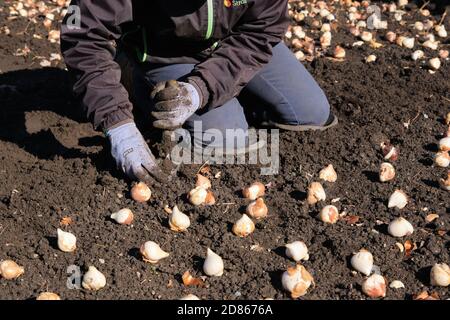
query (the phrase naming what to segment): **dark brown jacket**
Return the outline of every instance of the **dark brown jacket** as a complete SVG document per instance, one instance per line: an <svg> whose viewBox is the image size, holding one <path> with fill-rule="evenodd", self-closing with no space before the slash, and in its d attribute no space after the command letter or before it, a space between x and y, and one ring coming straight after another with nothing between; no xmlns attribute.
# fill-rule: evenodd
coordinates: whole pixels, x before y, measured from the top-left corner
<svg viewBox="0 0 450 320"><path fill-rule="evenodd" d="M197 86L202 93L204 104L214 107L219 106L239 94L241 90L264 65L270 60L273 46L280 42L287 27L287 0L110 0L72 0L72 5L79 6L81 17L81 28L69 28L66 22L75 21L72 15L67 15L61 30L61 48L68 68L75 77L74 93L79 97L95 127L101 129L106 129L125 120L132 119L132 107L127 93L120 81L121 74L119 66L114 60L116 52L115 42L119 43L145 67L155 63L161 64L188 63L196 64L195 68L186 80Z"/></svg>

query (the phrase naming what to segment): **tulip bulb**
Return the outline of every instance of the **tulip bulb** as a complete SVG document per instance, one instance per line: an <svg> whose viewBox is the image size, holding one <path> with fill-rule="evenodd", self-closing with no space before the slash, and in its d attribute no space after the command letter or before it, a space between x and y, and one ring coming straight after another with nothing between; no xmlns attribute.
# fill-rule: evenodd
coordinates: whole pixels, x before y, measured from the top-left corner
<svg viewBox="0 0 450 320"><path fill-rule="evenodd" d="M443 138L439 141L439 150L442 151L450 151L450 136Z"/></svg>
<svg viewBox="0 0 450 320"><path fill-rule="evenodd" d="M395 237L402 237L410 235L413 233L414 229L410 222L405 219L401 217L399 217L390 222L388 229L389 234Z"/></svg>
<svg viewBox="0 0 450 320"><path fill-rule="evenodd" d="M131 224L134 218L134 214L133 213L130 209L126 208L124 208L110 215L110 218L120 224L129 225Z"/></svg>
<svg viewBox="0 0 450 320"><path fill-rule="evenodd" d="M367 31L363 31L361 34L361 40L365 41L366 42L370 42L373 38L373 37L372 33Z"/></svg>
<svg viewBox="0 0 450 320"><path fill-rule="evenodd" d="M252 202L247 206L246 211L248 215L257 220L261 219L266 218L268 213L268 209L265 203L264 202L263 198L258 198L257 200Z"/></svg>
<svg viewBox="0 0 450 320"><path fill-rule="evenodd" d="M139 182L132 187L131 191L131 195L132 199L138 202L147 202L151 197L151 191L149 187L143 182Z"/></svg>
<svg viewBox="0 0 450 320"><path fill-rule="evenodd" d="M169 218L169 225L171 229L172 230L178 232L183 232L187 230L187 229L190 225L190 220L188 216L179 210L177 206L174 206L174 207L171 214Z"/></svg>
<svg viewBox="0 0 450 320"><path fill-rule="evenodd" d="M368 296L372 298L376 298L385 297L386 295L386 281L384 277L378 274L374 274L368 278L363 282L362 287L362 291Z"/></svg>
<svg viewBox="0 0 450 320"><path fill-rule="evenodd" d="M438 48L438 42L430 39L428 40L427 40L422 44L423 46L432 50L437 50Z"/></svg>
<svg viewBox="0 0 450 320"><path fill-rule="evenodd" d="M442 38L446 38L448 35L447 31L446 30L444 25L437 25L435 28L435 29L437 32L438 36Z"/></svg>
<svg viewBox="0 0 450 320"><path fill-rule="evenodd" d="M414 38L410 38L406 37L403 39L402 46L407 48L409 49L412 49L414 46L415 39Z"/></svg>
<svg viewBox="0 0 450 320"><path fill-rule="evenodd" d="M390 163L384 162L386 163L382 163L380 169L379 178L381 182L386 182L391 180L394 179L395 175L395 169Z"/></svg>
<svg viewBox="0 0 450 320"><path fill-rule="evenodd" d="M440 50L439 51L439 57L445 60L446 59L449 57L449 51L447 50L442 49Z"/></svg>
<svg viewBox="0 0 450 320"><path fill-rule="evenodd" d="M414 28L418 31L422 31L424 30L424 26L422 22L418 21L416 21L414 25Z"/></svg>
<svg viewBox="0 0 450 320"><path fill-rule="evenodd" d="M11 260L5 260L0 262L0 274L3 278L7 280L11 280L15 279L19 277L25 272L24 268L20 266L15 262Z"/></svg>
<svg viewBox="0 0 450 320"><path fill-rule="evenodd" d="M285 245L286 249L285 254L290 258L297 262L301 260L308 260L309 258L308 249L305 243L301 241L295 241L293 242Z"/></svg>
<svg viewBox="0 0 450 320"><path fill-rule="evenodd" d="M206 275L211 276L222 276L224 270L224 266L222 258L211 250L209 247L207 250L207 255L203 265L203 270Z"/></svg>
<svg viewBox="0 0 450 320"><path fill-rule="evenodd" d="M391 288L396 289L405 288L405 286L402 282L398 280L395 280L393 281L389 284L390 289Z"/></svg>
<svg viewBox="0 0 450 320"><path fill-rule="evenodd" d="M72 252L76 250L76 243L77 239L76 239L75 235L72 234L68 232L65 232L58 228L57 231L57 243L60 250L64 252Z"/></svg>
<svg viewBox="0 0 450 320"><path fill-rule="evenodd" d="M436 263L432 268L430 272L430 279L431 285L435 286L439 286L446 287L450 285L450 268L447 264L443 263L442 264Z"/></svg>
<svg viewBox="0 0 450 320"><path fill-rule="evenodd" d="M448 113L447 114L445 118L445 123L446 125L450 125L450 112Z"/></svg>
<svg viewBox="0 0 450 320"><path fill-rule="evenodd" d="M349 30L349 31L353 36L358 37L360 35L360 31L359 28L355 27L351 27Z"/></svg>
<svg viewBox="0 0 450 320"><path fill-rule="evenodd" d="M54 293L50 292L44 292L40 294L39 295L36 299L37 300L43 301L46 300L61 300L60 296Z"/></svg>
<svg viewBox="0 0 450 320"><path fill-rule="evenodd" d="M346 53L345 49L339 46L335 46L337 47L334 50L334 54L333 52L334 58L339 59L344 59L346 55Z"/></svg>
<svg viewBox="0 0 450 320"><path fill-rule="evenodd" d="M323 207L319 215L320 220L326 223L334 224L338 221L339 217L339 213L338 209L335 206L331 205L330 205Z"/></svg>
<svg viewBox="0 0 450 320"><path fill-rule="evenodd" d="M389 143L390 142L382 142L380 146L381 148L381 150L385 160L393 161L397 161L398 159L399 153L398 148L397 148Z"/></svg>
<svg viewBox="0 0 450 320"><path fill-rule="evenodd" d="M189 295L186 295L180 298L179 300L200 300L200 298L195 295L191 294L187 294Z"/></svg>
<svg viewBox="0 0 450 320"><path fill-rule="evenodd" d="M377 58L376 56L372 54L373 55L369 55L366 59L366 62L369 63L375 62Z"/></svg>
<svg viewBox="0 0 450 320"><path fill-rule="evenodd" d="M234 224L232 230L234 234L240 237L245 237L249 235L254 232L255 226L255 225L251 219L245 214L243 214L241 218Z"/></svg>
<svg viewBox="0 0 450 320"><path fill-rule="evenodd" d="M390 197L388 203L388 208L393 208L395 207L399 209L403 209L407 204L408 202L408 198L405 192L401 190L397 189Z"/></svg>
<svg viewBox="0 0 450 320"><path fill-rule="evenodd" d="M283 273L282 278L282 282L283 288L287 291L291 293L291 298L295 299L302 296L306 294L309 288L314 282L312 275L301 265L296 265L296 267L290 267Z"/></svg>
<svg viewBox="0 0 450 320"><path fill-rule="evenodd" d="M394 32L390 31L389 30L386 34L386 39L390 42L392 43L395 42L395 41L397 37L397 36Z"/></svg>
<svg viewBox="0 0 450 320"><path fill-rule="evenodd" d="M400 37L399 35L396 39L396 44L399 46L403 46L403 43L406 38L406 37L400 35Z"/></svg>
<svg viewBox="0 0 450 320"><path fill-rule="evenodd" d="M317 203L317 202L326 200L326 196L325 191L322 186L319 182L312 182L308 189L307 199L307 203L311 205Z"/></svg>
<svg viewBox="0 0 450 320"><path fill-rule="evenodd" d="M435 164L441 167L447 168L450 164L450 156L448 151L440 151L436 154L435 159Z"/></svg>
<svg viewBox="0 0 450 320"><path fill-rule="evenodd" d="M83 278L82 285L86 290L90 290L95 291L102 289L106 284L106 278L98 269L93 266L90 266L87 273L85 274Z"/></svg>
<svg viewBox="0 0 450 320"><path fill-rule="evenodd" d="M196 187L200 187L206 190L210 189L211 187L211 181L207 178L202 175L198 174L197 173Z"/></svg>
<svg viewBox="0 0 450 320"><path fill-rule="evenodd" d="M446 179L440 179L440 184L441 188L445 190L450 191L450 171L449 171Z"/></svg>
<svg viewBox="0 0 450 320"><path fill-rule="evenodd" d="M170 254L162 250L158 244L152 241L147 241L141 246L140 251L144 261L152 264L156 264L157 263L161 260L168 257L169 255Z"/></svg>
<svg viewBox="0 0 450 320"><path fill-rule="evenodd" d="M306 35L301 26L294 26L292 30L293 30L294 35L298 38L301 39L305 38Z"/></svg>
<svg viewBox="0 0 450 320"><path fill-rule="evenodd" d="M255 200L259 197L263 196L265 192L265 187L262 183L258 182L254 182L248 187L244 188L242 192L244 197L251 200Z"/></svg>
<svg viewBox="0 0 450 320"><path fill-rule="evenodd" d="M351 259L351 264L353 268L357 271L358 271L367 276L369 276L372 270L373 266L373 258L372 254L368 251L364 249L361 249L358 253L354 254Z"/></svg>
<svg viewBox="0 0 450 320"><path fill-rule="evenodd" d="M295 54L296 59L300 61L304 61L305 57L305 55L302 51L298 50L300 51L296 51Z"/></svg>
<svg viewBox="0 0 450 320"><path fill-rule="evenodd" d="M320 43L322 47L322 48L329 47L331 44L331 39L332 37L331 32L327 31L328 32L324 32L320 38Z"/></svg>
<svg viewBox="0 0 450 320"><path fill-rule="evenodd" d="M424 52L421 50L417 50L412 53L411 58L415 61L424 57Z"/></svg>
<svg viewBox="0 0 450 320"><path fill-rule="evenodd" d="M440 68L441 64L441 62L439 58L433 58L429 60L428 65L434 70L438 70Z"/></svg>
<svg viewBox="0 0 450 320"><path fill-rule="evenodd" d="M188 200L189 198L190 203L196 206L205 205L211 205L215 204L215 198L213 193L209 190L197 186L197 187L191 190L188 195Z"/></svg>
<svg viewBox="0 0 450 320"><path fill-rule="evenodd" d="M324 23L322 26L320 31L323 32L327 32L331 31L331 25L328 23Z"/></svg>
<svg viewBox="0 0 450 320"><path fill-rule="evenodd" d="M337 174L335 170L334 169L332 164L329 164L326 168L322 169L319 173L319 178L325 181L330 182L335 182L337 179Z"/></svg>

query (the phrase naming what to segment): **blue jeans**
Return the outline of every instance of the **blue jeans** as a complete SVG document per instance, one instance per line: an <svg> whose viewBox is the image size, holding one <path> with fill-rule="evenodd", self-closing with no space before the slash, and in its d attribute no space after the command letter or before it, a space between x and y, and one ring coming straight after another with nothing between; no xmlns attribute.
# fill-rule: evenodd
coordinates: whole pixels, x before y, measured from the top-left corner
<svg viewBox="0 0 450 320"><path fill-rule="evenodd" d="M210 129L217 129L224 133L226 129L248 129L250 123L270 120L277 123L292 125L323 125L328 119L330 112L330 106L324 93L315 80L283 42L274 47L272 59L247 85L238 97L232 99L220 107L201 110L192 116L185 124L186 129L193 133L194 127L194 121L201 121L203 131ZM149 96L152 87L159 82L174 79L178 79L188 74L195 66L191 64L174 64L176 65L160 66L144 71L140 68L136 68L133 76L135 104L147 113L151 111L153 105Z"/></svg>

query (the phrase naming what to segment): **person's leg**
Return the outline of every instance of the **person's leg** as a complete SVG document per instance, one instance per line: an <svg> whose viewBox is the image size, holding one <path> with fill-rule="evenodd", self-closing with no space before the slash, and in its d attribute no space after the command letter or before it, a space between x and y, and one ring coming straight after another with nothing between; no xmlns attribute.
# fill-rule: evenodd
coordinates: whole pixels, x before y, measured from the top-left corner
<svg viewBox="0 0 450 320"><path fill-rule="evenodd" d="M246 109L248 105L257 118L259 113L264 115L262 120L276 126L284 129L297 130L320 129L327 128L329 124L336 124L336 119L330 118L330 107L325 94L311 75L286 46L283 42L274 47L272 60L248 83L241 96Z"/></svg>

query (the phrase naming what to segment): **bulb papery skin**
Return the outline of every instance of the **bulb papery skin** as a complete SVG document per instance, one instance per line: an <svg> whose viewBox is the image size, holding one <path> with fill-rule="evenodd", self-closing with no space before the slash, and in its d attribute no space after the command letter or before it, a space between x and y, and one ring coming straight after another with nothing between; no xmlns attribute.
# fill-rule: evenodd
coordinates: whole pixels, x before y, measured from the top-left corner
<svg viewBox="0 0 450 320"><path fill-rule="evenodd" d="M450 285L450 268L447 264L443 263L437 263L431 268L430 275L430 281L431 285L435 286L439 286L446 287Z"/></svg>
<svg viewBox="0 0 450 320"><path fill-rule="evenodd" d="M435 164L439 166L440 167L446 168L447 167L450 165L450 156L448 151L440 151L436 154L435 159Z"/></svg>
<svg viewBox="0 0 450 320"><path fill-rule="evenodd" d="M385 182L390 181L395 178L395 170L393 166L389 163L386 162L381 164L379 176L381 182Z"/></svg>
<svg viewBox="0 0 450 320"><path fill-rule="evenodd" d="M405 286L402 282L398 280L395 280L393 281L389 284L390 289L391 288L396 289L405 288Z"/></svg>
<svg viewBox="0 0 450 320"><path fill-rule="evenodd" d="M211 276L215 276L219 277L223 275L224 268L224 264L222 258L211 250L209 247L207 250L207 255L203 265L203 270L206 275Z"/></svg>
<svg viewBox="0 0 450 320"><path fill-rule="evenodd" d="M169 255L170 254L161 249L159 245L156 243L152 241L147 241L141 246L140 251L144 261L152 264L156 264L157 263L161 260L168 257Z"/></svg>
<svg viewBox="0 0 450 320"><path fill-rule="evenodd" d="M43 301L48 300L48 301L53 300L61 300L60 296L54 293L50 292L44 292L40 294L39 295L39 296L35 299L39 301Z"/></svg>
<svg viewBox="0 0 450 320"><path fill-rule="evenodd" d="M132 199L136 201L141 203L149 201L151 197L151 191L149 187L143 182L138 183L132 187L131 191L131 195Z"/></svg>
<svg viewBox="0 0 450 320"><path fill-rule="evenodd" d="M439 142L439 150L442 151L450 151L450 136L448 137L442 138Z"/></svg>
<svg viewBox="0 0 450 320"><path fill-rule="evenodd" d="M382 298L386 296L386 280L380 275L378 274L374 274L368 278L363 282L362 287L362 291L368 296L372 298Z"/></svg>
<svg viewBox="0 0 450 320"><path fill-rule="evenodd" d="M440 68L441 64L441 62L439 58L433 58L429 60L428 64L430 68L434 70L438 70Z"/></svg>
<svg viewBox="0 0 450 320"><path fill-rule="evenodd" d="M178 232L183 232L187 230L187 229L190 225L190 220L188 216L179 210L177 206L174 206L174 207L171 214L169 218L169 225L171 229L172 230Z"/></svg>
<svg viewBox="0 0 450 320"><path fill-rule="evenodd" d="M206 190L210 189L211 187L211 181L207 178L202 175L198 174L197 175L196 187L200 187Z"/></svg>
<svg viewBox="0 0 450 320"><path fill-rule="evenodd" d="M200 300L200 298L199 298L195 295L191 294L187 294L189 295L186 295L180 298L179 300Z"/></svg>
<svg viewBox="0 0 450 320"><path fill-rule="evenodd" d="M125 208L111 214L110 218L116 221L117 223L125 225L129 225L133 222L134 216L133 212L129 209Z"/></svg>
<svg viewBox="0 0 450 320"><path fill-rule="evenodd" d="M245 237L251 234L255 229L255 225L251 219L245 214L243 214L241 218L234 224L232 230L234 234L240 237Z"/></svg>
<svg viewBox="0 0 450 320"><path fill-rule="evenodd" d="M326 195L325 191L322 186L319 182L312 182L308 189L307 198L307 203L311 205L315 204L320 201L325 201L326 199Z"/></svg>
<svg viewBox="0 0 450 320"><path fill-rule="evenodd" d="M338 209L334 206L332 205L327 205L329 206L325 206L320 212L319 217L322 222L328 223L330 224L334 224L338 221L339 217L339 213Z"/></svg>
<svg viewBox="0 0 450 320"><path fill-rule="evenodd" d="M400 217L390 222L388 229L389 234L395 237L402 237L410 235L413 233L414 229L410 222L405 219L401 217Z"/></svg>
<svg viewBox="0 0 450 320"><path fill-rule="evenodd" d="M263 198L258 198L258 199L252 202L248 205L246 209L246 213L253 218L257 220L266 218L268 213L268 209L265 203L264 202Z"/></svg>
<svg viewBox="0 0 450 320"><path fill-rule="evenodd" d="M447 178L445 179L440 179L439 183L442 189L449 191L450 191L450 170L447 175Z"/></svg>
<svg viewBox="0 0 450 320"><path fill-rule="evenodd" d="M290 267L283 273L282 278L282 285L285 290L291 293L291 298L295 299L305 295L310 287L314 282L313 278L310 273L306 270L304 266L298 264L296 267Z"/></svg>
<svg viewBox="0 0 450 320"><path fill-rule="evenodd" d="M0 261L0 276L5 279L8 280L12 280L16 279L22 275L25 271L23 267L18 265L15 261L9 260L2 260L4 261Z"/></svg>
<svg viewBox="0 0 450 320"><path fill-rule="evenodd" d="M72 252L76 250L76 241L77 241L76 237L72 233L66 232L60 229L57 229L57 240L58 248L62 251L67 253Z"/></svg>
<svg viewBox="0 0 450 320"><path fill-rule="evenodd" d="M301 241L294 241L294 242L287 244L286 245L286 255L290 258L297 262L301 261L302 260L309 260L309 256L307 247L305 243Z"/></svg>
<svg viewBox="0 0 450 320"><path fill-rule="evenodd" d="M83 278L82 285L84 289L89 290L96 291L101 289L106 286L106 277L98 270L94 266L90 266L87 273L85 274Z"/></svg>
<svg viewBox="0 0 450 320"><path fill-rule="evenodd" d="M359 272L367 276L369 276L372 270L373 266L373 258L372 254L368 251L364 249L361 249L358 253L354 254L351 259L351 264L354 269Z"/></svg>
<svg viewBox="0 0 450 320"><path fill-rule="evenodd" d="M319 178L325 181L330 182L336 182L337 178L337 174L332 164L331 164L326 167L319 172Z"/></svg>
<svg viewBox="0 0 450 320"><path fill-rule="evenodd" d="M262 183L258 182L254 182L248 187L244 188L242 192L244 197L250 200L255 200L259 197L261 197L264 195L265 191L265 187Z"/></svg>
<svg viewBox="0 0 450 320"><path fill-rule="evenodd" d="M408 202L408 198L405 192L401 190L397 189L390 197L388 203L388 208L393 208L395 207L399 209L403 209L407 204Z"/></svg>
<svg viewBox="0 0 450 320"><path fill-rule="evenodd" d="M206 198L208 194L207 190L201 187L196 187L189 192L188 197L190 203L196 206L199 206L205 203L206 199Z"/></svg>

